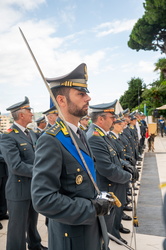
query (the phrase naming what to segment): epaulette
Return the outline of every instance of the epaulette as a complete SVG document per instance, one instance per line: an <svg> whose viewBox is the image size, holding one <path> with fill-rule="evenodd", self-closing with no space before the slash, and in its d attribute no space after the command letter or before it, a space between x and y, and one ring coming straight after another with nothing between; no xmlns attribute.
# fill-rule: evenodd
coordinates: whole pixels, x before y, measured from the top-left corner
<svg viewBox="0 0 166 250"><path fill-rule="evenodd" d="M8 130L3 133L8 134L12 132L12 131L16 133L20 133L19 132L17 129L13 128L8 128L10 129L6 129Z"/></svg>
<svg viewBox="0 0 166 250"><path fill-rule="evenodd" d="M28 130L32 130L32 128L28 127L27 128Z"/></svg>
<svg viewBox="0 0 166 250"><path fill-rule="evenodd" d="M99 128L95 127L95 132L94 130L93 135L98 136L105 136L105 135Z"/></svg>
<svg viewBox="0 0 166 250"><path fill-rule="evenodd" d="M57 123L51 127L44 132L53 136L57 135L61 130L61 128L60 124L57 124Z"/></svg>
<svg viewBox="0 0 166 250"><path fill-rule="evenodd" d="M47 132L45 133L55 136L56 136L61 130L64 135L68 135L69 134L65 125L63 122L64 121L59 121L61 122L56 122L56 124L52 126L52 127L45 131Z"/></svg>

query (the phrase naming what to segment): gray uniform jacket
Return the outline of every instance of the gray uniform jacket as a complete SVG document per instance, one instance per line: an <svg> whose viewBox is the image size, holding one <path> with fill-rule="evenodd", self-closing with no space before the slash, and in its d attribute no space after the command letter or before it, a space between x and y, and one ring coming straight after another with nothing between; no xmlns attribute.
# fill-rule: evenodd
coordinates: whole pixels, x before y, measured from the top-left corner
<svg viewBox="0 0 166 250"><path fill-rule="evenodd" d="M90 199L94 199L96 195L96 192L92 183L87 173L80 164L74 157L62 144L56 137L56 134L60 132L57 124L43 134L38 140L32 182L32 198L35 210L49 218L48 228L49 241L48 239L49 250L101 250L101 230L103 230L103 235L106 241L104 249L108 249L108 236L107 236L105 223L103 217L100 218L101 222L100 224L95 209ZM80 149L84 151L87 155L89 153L79 138L73 133L73 135ZM63 129L64 136L69 136L65 129Z"/></svg>
<svg viewBox="0 0 166 250"><path fill-rule="evenodd" d="M91 124L87 133L88 140L91 147L93 153L96 159L97 178L97 182L101 191L114 192L118 197L121 201L120 193L121 187L123 190L123 184L127 183L130 179L131 175L123 169L119 158L116 151L117 150L112 144L110 139L99 131L97 126L93 124ZM94 129L97 128L97 131Z"/></svg>
<svg viewBox="0 0 166 250"><path fill-rule="evenodd" d="M20 201L24 200L31 199L30 189L34 157L35 156L34 151L35 145L37 138L34 132L30 131L32 139L31 141L14 123L11 128L8 132L3 134L1 140L0 144L3 157L8 167L8 180L6 186L6 199L16 201Z"/></svg>
<svg viewBox="0 0 166 250"><path fill-rule="evenodd" d="M119 229L121 221L123 207L121 207L125 204L126 200L126 186L131 177L131 175L123 169L118 155L117 150L113 145L110 137L105 135L102 130L94 124L91 124L87 133L88 140L91 147L93 153L96 159L96 165L97 183L101 191L113 192L118 198L121 201L122 205L120 208L115 207L111 212L110 215L105 216L105 220L107 225L108 231L116 237L120 239Z"/></svg>

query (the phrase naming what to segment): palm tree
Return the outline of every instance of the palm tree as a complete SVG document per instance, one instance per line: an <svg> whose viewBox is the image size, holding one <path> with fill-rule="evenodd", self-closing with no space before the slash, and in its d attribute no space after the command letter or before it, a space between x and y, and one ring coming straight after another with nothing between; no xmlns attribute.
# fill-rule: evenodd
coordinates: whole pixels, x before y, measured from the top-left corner
<svg viewBox="0 0 166 250"><path fill-rule="evenodd" d="M159 60L155 63L155 67L154 71L156 71L160 70L160 79L161 81L165 79L166 79L166 58L162 58L158 59Z"/></svg>

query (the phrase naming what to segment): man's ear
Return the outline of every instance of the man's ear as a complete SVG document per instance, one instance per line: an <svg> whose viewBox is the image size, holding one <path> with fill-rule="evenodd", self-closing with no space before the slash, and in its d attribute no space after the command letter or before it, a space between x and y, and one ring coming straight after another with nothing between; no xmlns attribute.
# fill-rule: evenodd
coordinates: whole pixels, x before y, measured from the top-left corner
<svg viewBox="0 0 166 250"><path fill-rule="evenodd" d="M22 112L20 112L18 116L20 118L18 119L23 119L24 117L24 113Z"/></svg>
<svg viewBox="0 0 166 250"><path fill-rule="evenodd" d="M67 103L66 97L63 95L58 95L56 98L57 104L58 102L59 107L65 107Z"/></svg>

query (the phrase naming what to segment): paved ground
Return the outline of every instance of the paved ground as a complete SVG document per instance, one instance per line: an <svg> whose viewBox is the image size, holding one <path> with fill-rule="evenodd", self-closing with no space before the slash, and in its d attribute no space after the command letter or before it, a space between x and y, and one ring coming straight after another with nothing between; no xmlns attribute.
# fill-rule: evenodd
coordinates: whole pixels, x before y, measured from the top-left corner
<svg viewBox="0 0 166 250"><path fill-rule="evenodd" d="M122 237L127 240L129 245L133 247L133 249L138 250L162 250L162 243L165 235L162 214L162 199L166 191L166 187L160 190L158 187L159 183L166 182L166 137L162 138L158 136L155 139L155 153L147 152L147 149L145 149L144 160L142 163L142 168L140 174L140 187L138 191L136 191L137 195L135 198L137 205L137 213L139 224L138 228L133 227L133 224L130 220L129 222L123 221L123 226L129 228L131 231L131 233L127 235L123 234ZM47 229L44 223L46 219L40 214L39 219L38 228L41 236L43 245L47 246ZM7 221L1 221L3 228L0 232L0 250L5 250L6 243ZM118 245L114 242L110 240L110 250L117 250L128 249L123 246ZM129 215L132 216L132 212L125 212Z"/></svg>

